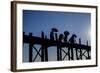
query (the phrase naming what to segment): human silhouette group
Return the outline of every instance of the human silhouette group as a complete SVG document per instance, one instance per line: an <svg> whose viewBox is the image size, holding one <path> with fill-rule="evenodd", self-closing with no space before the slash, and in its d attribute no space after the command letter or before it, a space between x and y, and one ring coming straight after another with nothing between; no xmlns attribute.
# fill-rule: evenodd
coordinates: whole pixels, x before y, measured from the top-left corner
<svg viewBox="0 0 100 73"><path fill-rule="evenodd" d="M65 31L59 35L57 35L58 29L56 28L52 28L50 34L50 40L54 40L52 41L56 40L54 41L59 40L59 42L69 43L74 44L76 43L76 38L77 38L76 34L72 34L72 35L68 40L68 36L71 34L67 31ZM58 39L57 40L57 38L58 38Z"/></svg>

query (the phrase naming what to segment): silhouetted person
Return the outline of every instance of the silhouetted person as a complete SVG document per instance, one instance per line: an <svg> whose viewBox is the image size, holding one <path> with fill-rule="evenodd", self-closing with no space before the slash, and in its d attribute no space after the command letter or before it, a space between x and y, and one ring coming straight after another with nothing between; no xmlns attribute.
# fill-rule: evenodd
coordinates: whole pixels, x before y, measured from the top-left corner
<svg viewBox="0 0 100 73"><path fill-rule="evenodd" d="M67 43L68 41L68 35L71 34L67 31L64 31L64 42Z"/></svg>
<svg viewBox="0 0 100 73"><path fill-rule="evenodd" d="M67 49L71 50L71 58L70 56L71 60L74 60L74 56L73 45L75 44L76 40L75 40L77 36L74 34L73 34L69 40L69 41L71 44L70 48Z"/></svg>
<svg viewBox="0 0 100 73"><path fill-rule="evenodd" d="M59 42L63 42L64 36L65 35L61 34L59 36Z"/></svg>
<svg viewBox="0 0 100 73"><path fill-rule="evenodd" d="M55 28L52 28L52 29L50 33L50 38L51 40L55 40L56 39L55 35L57 31L58 32L59 31Z"/></svg>
<svg viewBox="0 0 100 73"><path fill-rule="evenodd" d="M70 43L73 44L77 41L76 40L77 37L74 33L69 40Z"/></svg>
<svg viewBox="0 0 100 73"><path fill-rule="evenodd" d="M62 59L62 54L61 47L61 43L62 43L64 39L64 35L62 34L60 34L59 37L59 45L57 49L59 49L59 58L60 62Z"/></svg>
<svg viewBox="0 0 100 73"><path fill-rule="evenodd" d="M64 43L68 43L68 35L71 34L67 31L64 31ZM70 48L68 48L68 58L70 61Z"/></svg>

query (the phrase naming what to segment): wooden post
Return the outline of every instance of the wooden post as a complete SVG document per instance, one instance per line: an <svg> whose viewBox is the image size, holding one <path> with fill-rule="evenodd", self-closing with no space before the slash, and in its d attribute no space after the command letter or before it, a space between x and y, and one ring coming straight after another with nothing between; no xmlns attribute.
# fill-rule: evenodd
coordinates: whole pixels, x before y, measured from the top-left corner
<svg viewBox="0 0 100 73"><path fill-rule="evenodd" d="M88 45L88 40L86 43L87 47Z"/></svg>
<svg viewBox="0 0 100 73"><path fill-rule="evenodd" d="M59 47L60 55L59 53L60 61L62 61L62 54L61 47Z"/></svg>
<svg viewBox="0 0 100 73"><path fill-rule="evenodd" d="M45 49L44 53L45 51L45 61L48 61L48 49L46 44L48 43L46 42L45 41L45 46L44 51ZM45 39L47 39L47 36L45 36Z"/></svg>
<svg viewBox="0 0 100 73"><path fill-rule="evenodd" d="M48 50L46 46L45 49L45 61L48 61Z"/></svg>
<svg viewBox="0 0 100 73"><path fill-rule="evenodd" d="M45 44L44 41L44 32L41 33L42 39L41 43L42 42L41 54L41 60L43 63L44 59L44 47L45 49L44 44Z"/></svg>
<svg viewBox="0 0 100 73"><path fill-rule="evenodd" d="M32 33L29 33L29 62L32 62L32 47L33 45L31 41L32 35Z"/></svg>
<svg viewBox="0 0 100 73"><path fill-rule="evenodd" d="M59 47L57 45L57 61L61 60L59 58L59 53L60 55L59 51Z"/></svg>
<svg viewBox="0 0 100 73"><path fill-rule="evenodd" d="M70 56L70 48L68 46L68 59L69 61L71 57Z"/></svg>
<svg viewBox="0 0 100 73"><path fill-rule="evenodd" d="M78 56L78 52L76 47L75 49L76 53L76 59L79 60Z"/></svg>
<svg viewBox="0 0 100 73"><path fill-rule="evenodd" d="M80 58L82 61L82 49L80 47ZM81 38L79 38L79 43L81 46Z"/></svg>
<svg viewBox="0 0 100 73"><path fill-rule="evenodd" d="M87 50L87 51L88 58L86 59L90 59L89 50Z"/></svg>
<svg viewBox="0 0 100 73"><path fill-rule="evenodd" d="M87 52L88 58L86 59L90 59L89 50L87 48ZM87 42L87 47L88 45L88 40Z"/></svg>
<svg viewBox="0 0 100 73"><path fill-rule="evenodd" d="M73 48L71 48L71 60L74 60Z"/></svg>

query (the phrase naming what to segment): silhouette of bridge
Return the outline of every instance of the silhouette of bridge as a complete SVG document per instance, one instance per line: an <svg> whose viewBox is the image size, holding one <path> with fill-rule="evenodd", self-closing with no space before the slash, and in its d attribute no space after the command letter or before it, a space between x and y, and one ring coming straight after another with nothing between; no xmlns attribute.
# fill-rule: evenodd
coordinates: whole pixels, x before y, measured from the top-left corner
<svg viewBox="0 0 100 73"><path fill-rule="evenodd" d="M25 43L29 44L29 62L35 62L36 59L39 55L41 59L41 62L48 61L48 48L53 46L57 47L57 61L63 61L66 57L67 56L68 56L68 60L76 60L74 59L78 60L82 60L83 59L83 55L86 59L91 59L91 55L90 54L91 50L91 46L88 45L88 40L86 44L87 45L81 44L81 39L79 39L79 43L74 43L74 44L67 42L63 42L59 41L58 37L56 35L56 40L48 39L47 36L46 37L42 31L41 36L42 37L38 37L31 34L33 33L29 33L29 35L25 35L25 31L23 34L23 43ZM40 45L42 46L40 47L39 50L34 46L35 44ZM33 48L37 53L33 59L33 57L34 53L33 55ZM67 52L62 48L66 48L68 51ZM62 55L62 52L66 54L64 55ZM74 55L76 55L76 58L74 58ZM85 54L86 52L87 54L88 55ZM75 53L74 51L75 49Z"/></svg>

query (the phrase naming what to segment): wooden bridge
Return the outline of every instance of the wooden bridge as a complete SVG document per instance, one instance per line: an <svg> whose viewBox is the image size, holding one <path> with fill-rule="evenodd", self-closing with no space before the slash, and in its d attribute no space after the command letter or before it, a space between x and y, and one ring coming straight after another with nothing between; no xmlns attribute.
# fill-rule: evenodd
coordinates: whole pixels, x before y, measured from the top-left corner
<svg viewBox="0 0 100 73"><path fill-rule="evenodd" d="M59 42L58 37L56 37L56 40L52 40L47 38L47 35L46 37L42 31L41 36L42 37L38 37L31 34L33 33L28 34L30 35L25 35L25 31L23 34L23 43L25 43L29 44L29 62L35 62L36 59L39 55L40 57L42 62L47 61L48 61L48 47L54 46L57 47L57 61L63 61L66 57L67 56L68 56L68 60L76 60L74 59L78 60L82 60L83 58L82 59L83 55L86 59L90 59L91 57L90 53L91 51L91 46L88 45L88 41L86 44L87 45L81 44L81 39L79 39L79 43L72 44L67 42L68 43L63 42ZM38 51L37 48L33 45L36 45L34 44L41 45L41 46ZM33 51L33 48L37 53L33 59L33 55L34 55L32 51ZM69 51L66 52L65 50L62 49L65 48ZM66 54L64 55L62 55L62 52ZM74 58L74 55L76 55L76 58ZM75 52L72 50L75 49ZM87 53L87 55L84 54Z"/></svg>

